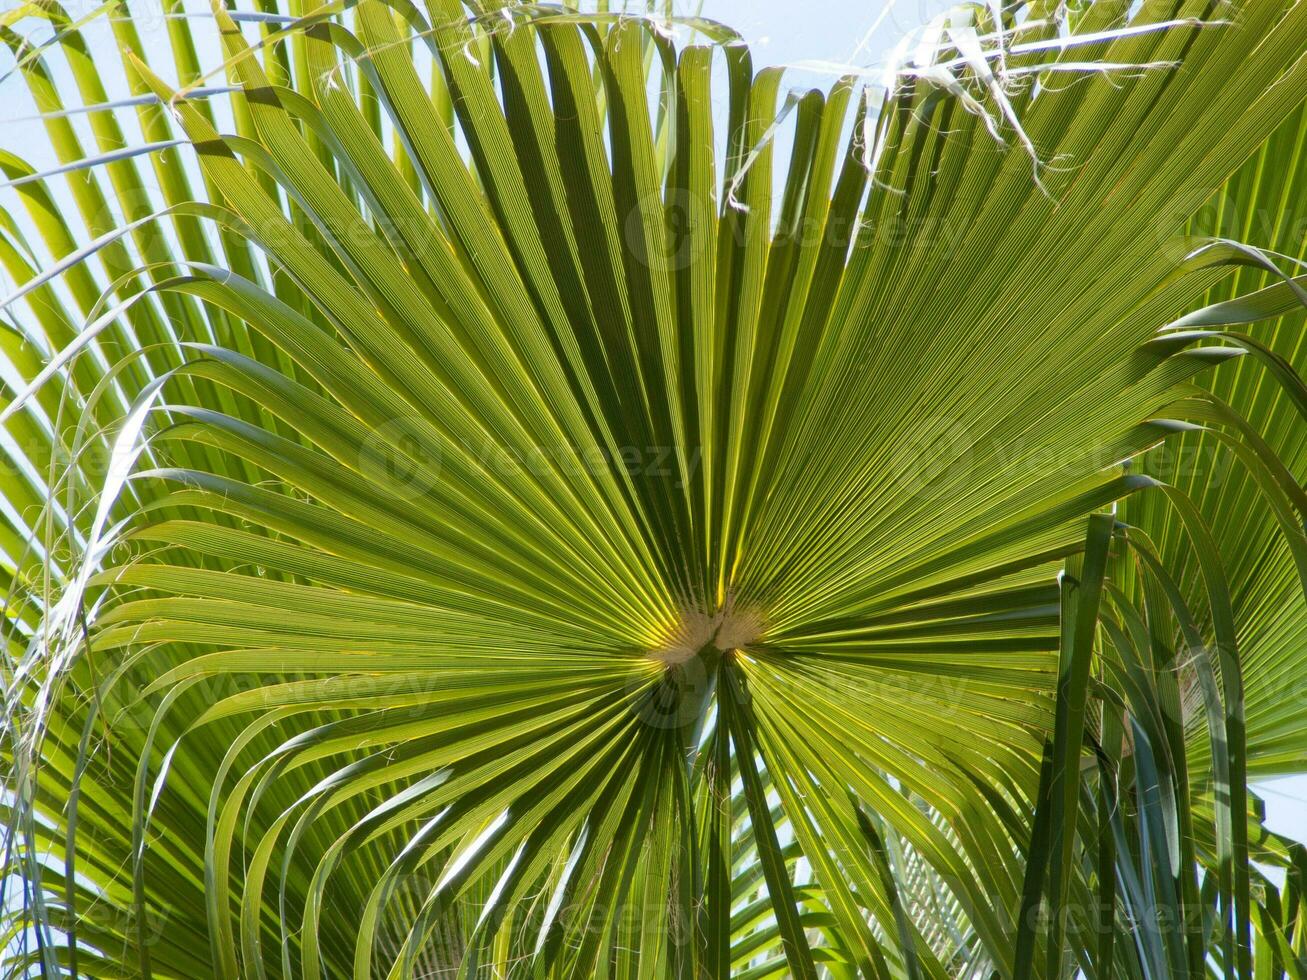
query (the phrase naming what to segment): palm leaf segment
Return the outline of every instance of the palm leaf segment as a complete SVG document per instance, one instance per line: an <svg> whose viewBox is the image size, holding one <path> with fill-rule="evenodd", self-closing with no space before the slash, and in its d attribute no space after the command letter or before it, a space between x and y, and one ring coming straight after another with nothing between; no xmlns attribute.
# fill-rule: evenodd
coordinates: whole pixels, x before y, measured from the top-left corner
<svg viewBox="0 0 1307 980"><path fill-rule="evenodd" d="M728 29L700 20L679 48L661 20L498 3L340 3L166 20L175 71L153 66L131 20L108 11L134 98L110 104L76 22L47 0L8 14L2 27L61 164L49 173L3 153L15 213L4 215L0 259L18 285L3 313L13 403L6 416L7 788L8 971L97 976L949 976L1087 971L1090 976L1298 975L1302 969L1302 849L1262 829L1247 778L1300 768L1307 717L1288 691L1306 640L1300 283L1287 279L1302 248L1306 5L1276 2L976 5L941 18L881 91L842 77L828 90L789 93ZM222 39L226 78L202 76L193 32ZM38 48L15 33L25 17L45 18L57 39ZM121 150L129 109L143 139Z"/></svg>

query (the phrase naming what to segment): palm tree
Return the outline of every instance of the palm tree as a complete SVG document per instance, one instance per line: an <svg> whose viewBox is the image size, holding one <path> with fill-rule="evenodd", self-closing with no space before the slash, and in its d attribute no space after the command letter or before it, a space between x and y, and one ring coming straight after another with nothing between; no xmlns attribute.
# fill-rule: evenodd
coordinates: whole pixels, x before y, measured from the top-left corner
<svg viewBox="0 0 1307 980"><path fill-rule="evenodd" d="M1293 0L991 1L957 8L903 47L890 73L785 94L779 69L754 70L748 45L718 23L495 0L290 0L198 15L169 0L148 45L125 5L105 8L122 64L92 56L77 20L52 0L33 0L0 21L58 162L38 171L6 144L0 260L14 284L3 304L4 500L3 975L106 977L1092 977L1301 977L1307 970L1307 851L1267 828L1251 781L1307 769L1307 433L1302 263L1307 225L1307 4Z"/></svg>

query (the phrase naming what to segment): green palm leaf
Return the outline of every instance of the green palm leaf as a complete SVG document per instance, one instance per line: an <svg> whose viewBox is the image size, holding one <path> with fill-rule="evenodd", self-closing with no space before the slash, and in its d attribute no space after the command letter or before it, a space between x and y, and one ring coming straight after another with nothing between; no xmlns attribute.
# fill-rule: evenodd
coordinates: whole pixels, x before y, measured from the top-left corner
<svg viewBox="0 0 1307 980"><path fill-rule="evenodd" d="M0 260L15 285L4 305L4 677L5 975L193 977L661 977L1300 976L1306 968L1302 846L1267 831L1250 780L1302 770L1307 714L1293 692L1307 638L1303 249L1307 6L1282 1L968 4L934 22L879 89L850 73L825 90L793 91L719 23L511 2L268 4L196 17L167 4L168 52L146 46L122 5L105 7L122 62L94 61L76 21L51 0L37 0L0 23L57 161L41 170L7 147ZM42 22L56 38L37 46L23 34Z"/></svg>

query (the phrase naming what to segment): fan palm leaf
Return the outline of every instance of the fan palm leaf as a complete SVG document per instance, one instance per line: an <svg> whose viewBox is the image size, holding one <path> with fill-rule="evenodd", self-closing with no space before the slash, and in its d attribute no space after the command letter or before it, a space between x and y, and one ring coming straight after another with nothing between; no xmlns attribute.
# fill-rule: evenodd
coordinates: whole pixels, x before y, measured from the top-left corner
<svg viewBox="0 0 1307 980"><path fill-rule="evenodd" d="M1302 847L1267 830L1249 780L1302 770L1307 714L1296 692L1307 636L1303 237L1307 5L1276 0L975 4L930 24L877 87L852 71L826 89L793 90L720 23L491 0L381 0L164 11L168 45L146 45L123 5L104 8L122 62L97 61L75 20L52 0L34 0L0 22L54 155L37 168L8 146L0 260L16 285L3 305L5 661L5 973L114 977L601 977L1300 976L1305 968Z"/></svg>

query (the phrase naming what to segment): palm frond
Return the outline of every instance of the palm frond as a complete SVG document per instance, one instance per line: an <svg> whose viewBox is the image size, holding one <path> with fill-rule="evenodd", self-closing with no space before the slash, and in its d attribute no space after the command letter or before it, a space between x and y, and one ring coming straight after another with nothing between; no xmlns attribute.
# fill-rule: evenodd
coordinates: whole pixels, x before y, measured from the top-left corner
<svg viewBox="0 0 1307 980"><path fill-rule="evenodd" d="M5 976L669 977L1300 976L1306 967L1302 846L1267 831L1250 780L1303 769L1307 713L1295 692L1307 639L1303 236L1307 5L1280 1L971 4L933 21L878 86L849 73L824 90L793 91L728 28L707 20L483 0L259 4L257 11L165 5L167 45L145 43L123 4L106 7L121 63L93 58L79 23L52 0L34 0L0 24L54 154L41 168L5 147L0 261L16 286L0 308L6 389L0 551L4 570Z"/></svg>

